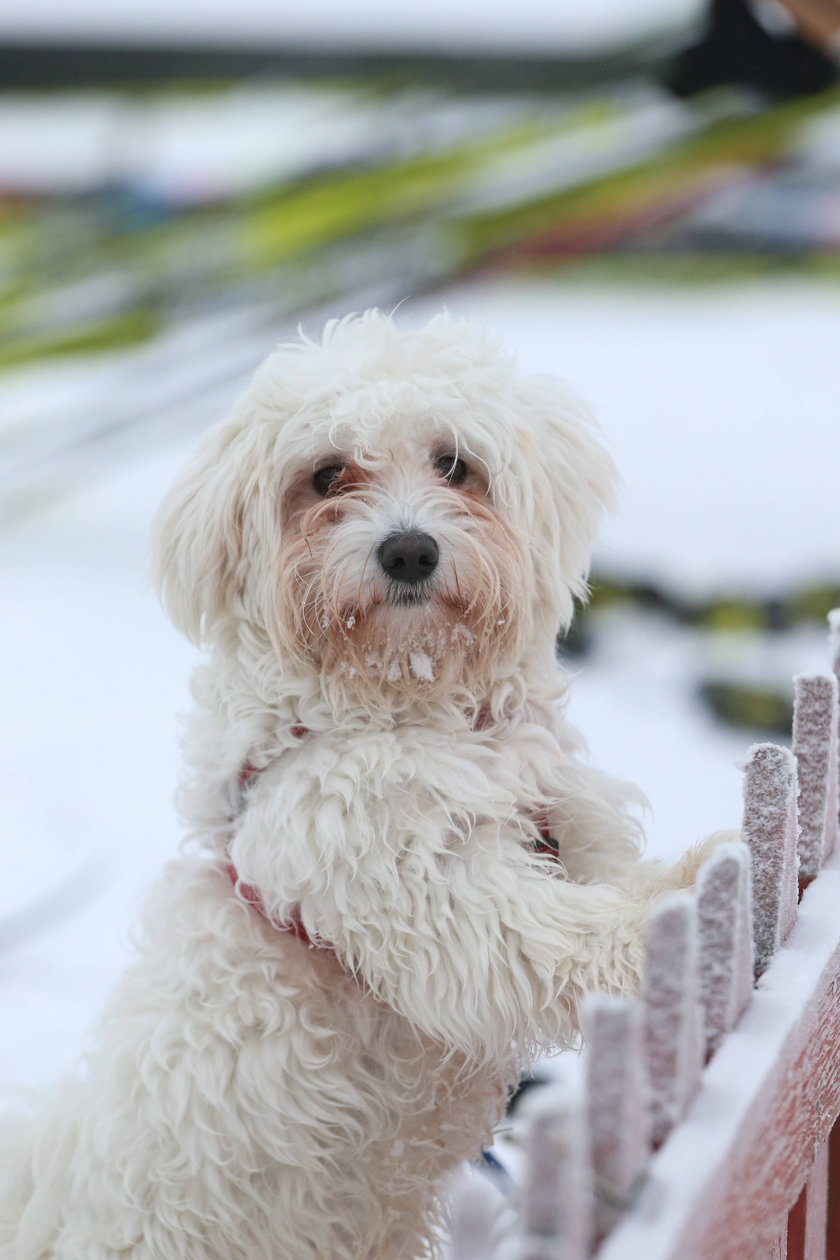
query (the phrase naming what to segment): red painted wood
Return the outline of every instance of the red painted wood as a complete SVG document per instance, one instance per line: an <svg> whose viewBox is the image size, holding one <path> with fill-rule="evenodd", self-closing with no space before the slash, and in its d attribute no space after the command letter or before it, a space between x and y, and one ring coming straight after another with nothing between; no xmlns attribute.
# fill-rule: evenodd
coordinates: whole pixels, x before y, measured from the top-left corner
<svg viewBox="0 0 840 1260"><path fill-rule="evenodd" d="M791 1211L788 1222L788 1260L826 1260L828 1171L829 1163L829 1142L822 1142L810 1174L794 1207Z"/></svg>
<svg viewBox="0 0 840 1260"><path fill-rule="evenodd" d="M825 977L810 1018L799 1027L793 1044L778 1063L772 1084L762 1099L761 1114L753 1116L753 1124L743 1132L718 1179L719 1194L702 1220L693 1220L686 1231L691 1244L673 1252L683 1260L749 1260L762 1253L748 1248L747 1239L766 1237L772 1221L782 1220L796 1201L797 1192L809 1170L816 1141L824 1140L829 1123L840 1111L840 988L837 977L840 960L836 954L832 974ZM773 1246L772 1234L766 1245Z"/></svg>
<svg viewBox="0 0 840 1260"><path fill-rule="evenodd" d="M805 1226L808 1185L807 1181L789 1215L787 1239L788 1260L804 1260L805 1252Z"/></svg>
<svg viewBox="0 0 840 1260"><path fill-rule="evenodd" d="M828 1181L829 1148L827 1142L822 1142L806 1188L806 1207L804 1260L826 1260Z"/></svg>
<svg viewBox="0 0 840 1260"><path fill-rule="evenodd" d="M828 1140L827 1234L826 1260L840 1260L840 1123L835 1123Z"/></svg>

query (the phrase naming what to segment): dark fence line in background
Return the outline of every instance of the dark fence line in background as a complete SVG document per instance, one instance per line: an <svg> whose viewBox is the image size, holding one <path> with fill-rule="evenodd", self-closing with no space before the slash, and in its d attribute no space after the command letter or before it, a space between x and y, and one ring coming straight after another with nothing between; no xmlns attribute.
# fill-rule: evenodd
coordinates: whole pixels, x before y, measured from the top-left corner
<svg viewBox="0 0 840 1260"><path fill-rule="evenodd" d="M379 80L396 84L424 83L453 89L509 92L589 89L656 71L674 42L646 41L590 56L486 54L467 51L449 54L419 49L406 54L387 50L306 49L273 44L268 38L262 46L238 46L208 47L202 44L173 46L73 42L27 43L0 42L0 89L139 85L238 78L284 77L319 80Z"/></svg>
<svg viewBox="0 0 840 1260"><path fill-rule="evenodd" d="M706 599L690 598L652 581L621 578L598 572L593 576L590 602L579 606L571 629L558 643L561 654L568 657L585 657L593 647L595 626L599 614L608 609L631 609L640 613L658 615L679 626L707 633L780 635L797 627L823 624L829 612L840 604L840 580L828 580L798 587L781 595L754 595L717 594ZM790 739L792 687L773 680L761 683L706 676L695 685L696 698L714 716L729 726Z"/></svg>
<svg viewBox="0 0 840 1260"><path fill-rule="evenodd" d="M585 621L587 616L604 608L620 604L629 604L637 608L661 613L678 624L722 631L783 631L805 622L822 624L831 610L840 604L840 580L827 580L797 587L781 595L749 595L723 594L706 599L696 599L678 594L655 582L613 577L604 573L596 573L592 580L591 596L587 604L578 610L577 617Z"/></svg>

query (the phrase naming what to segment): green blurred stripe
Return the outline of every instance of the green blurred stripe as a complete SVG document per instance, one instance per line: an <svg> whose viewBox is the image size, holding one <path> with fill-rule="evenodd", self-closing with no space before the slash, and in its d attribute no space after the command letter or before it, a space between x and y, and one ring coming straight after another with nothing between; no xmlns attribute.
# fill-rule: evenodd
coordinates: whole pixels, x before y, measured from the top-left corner
<svg viewBox="0 0 840 1260"><path fill-rule="evenodd" d="M188 300L202 302L258 282L275 267L280 291L284 267L293 266L303 302L308 288L323 299L317 276L324 248L378 234L398 223L425 225L437 215L441 230L437 245L430 236L424 247L442 249L449 275L465 271L524 242L553 234L586 250L599 232L615 231L670 200L698 196L729 171L765 165L784 156L803 121L840 104L840 88L747 117L712 122L701 131L623 169L497 211L452 213L453 204L479 173L485 177L499 160L527 150L533 143L590 128L594 134L618 109L613 100L585 101L549 122L541 115L447 150L383 165L355 166L284 184L213 207L191 209L159 222L115 228L93 204L91 221L74 242L69 227L64 252L54 244L63 207L50 204L27 219L20 207L9 207L0 222L0 313L8 333L0 364L18 363L51 354L118 345L153 335ZM118 310L103 310L77 331L50 319L50 309L67 285L113 272L126 277L129 290ZM647 258L634 264L653 275L688 262ZM726 259L711 268L739 270L750 265L743 259ZM824 256L823 274L834 275L831 257ZM705 254L697 266L708 276L711 266ZM632 264L610 262L617 276ZM80 207L64 206L70 224ZM50 266L51 250L58 248L56 267ZM17 274L9 259L24 260Z"/></svg>

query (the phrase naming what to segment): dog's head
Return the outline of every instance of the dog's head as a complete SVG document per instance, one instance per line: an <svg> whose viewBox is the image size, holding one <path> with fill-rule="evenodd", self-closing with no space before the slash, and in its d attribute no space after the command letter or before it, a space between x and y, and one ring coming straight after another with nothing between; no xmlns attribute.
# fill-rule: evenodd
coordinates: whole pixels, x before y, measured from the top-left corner
<svg viewBox="0 0 840 1260"><path fill-rule="evenodd" d="M572 616L573 596L583 594L590 547L603 506L611 499L614 469L581 405L558 383L545 378L517 379L511 358L472 325L441 314L419 329L403 329L376 311L327 325L322 341L282 346L265 361L228 419L209 433L194 460L164 502L156 527L157 573L162 596L175 623L195 642L236 642L243 635L266 639L282 668L315 670L328 690L393 704L419 694L485 694L489 683L550 652L557 632Z"/></svg>

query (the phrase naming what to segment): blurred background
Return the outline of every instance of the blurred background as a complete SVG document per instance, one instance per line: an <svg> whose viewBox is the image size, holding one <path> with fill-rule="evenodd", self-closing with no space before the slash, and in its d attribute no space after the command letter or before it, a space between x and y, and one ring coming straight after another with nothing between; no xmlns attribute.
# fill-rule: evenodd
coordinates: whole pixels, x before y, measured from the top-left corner
<svg viewBox="0 0 840 1260"><path fill-rule="evenodd" d="M204 428L221 415L271 345L302 327L316 334L326 317L377 304L417 321L441 306L482 321L516 350L522 369L561 374L593 405L626 482L620 508L596 551L592 602L561 649L576 676L571 709L601 766L638 783L651 799L650 850L672 857L705 832L740 822L740 766L755 739L788 739L792 672L826 668L824 614L840 601L838 367L840 360L840 0L516 0L309 1L297 14L263 0L106 6L101 0L43 0L0 15L0 560L3 634L0 755L0 1081L5 1089L46 1083L72 1066L100 1002L127 960L130 925L146 887L180 839L171 799L178 771L176 715L188 708L187 678L196 654L171 631L147 586L145 548L153 508Z"/></svg>

